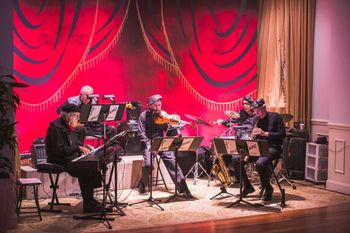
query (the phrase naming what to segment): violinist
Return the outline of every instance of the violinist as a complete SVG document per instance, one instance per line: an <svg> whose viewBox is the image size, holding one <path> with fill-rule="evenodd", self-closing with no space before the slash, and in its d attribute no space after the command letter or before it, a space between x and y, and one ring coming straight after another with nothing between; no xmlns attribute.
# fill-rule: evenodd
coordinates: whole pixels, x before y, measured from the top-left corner
<svg viewBox="0 0 350 233"><path fill-rule="evenodd" d="M139 190L139 193L146 193L146 187L148 184L148 178L151 171L151 142L154 137L174 136L174 131L170 130L171 118L170 120L168 116L167 122L159 124L159 118L164 118L164 111L162 111L162 96L158 94L154 94L148 98L148 105L149 109L146 110L140 114L138 122L138 134L141 140L144 144L143 163L142 171L142 175L138 186ZM185 179L180 167L175 171L175 156L174 152L168 151L159 153L174 183L177 182L178 192L182 194L189 199L193 198L193 197L187 186ZM177 173L177 180L175 180L175 172Z"/></svg>

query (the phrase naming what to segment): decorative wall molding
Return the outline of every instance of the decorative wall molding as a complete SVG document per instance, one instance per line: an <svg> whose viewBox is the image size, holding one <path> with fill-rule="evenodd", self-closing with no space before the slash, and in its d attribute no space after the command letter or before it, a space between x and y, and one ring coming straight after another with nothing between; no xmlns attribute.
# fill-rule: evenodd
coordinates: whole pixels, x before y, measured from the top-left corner
<svg viewBox="0 0 350 233"><path fill-rule="evenodd" d="M328 157L328 179L326 185L327 189L328 189L348 194L350 194L350 165L349 161L350 155L350 125L331 122L327 124L328 128L329 138Z"/></svg>
<svg viewBox="0 0 350 233"><path fill-rule="evenodd" d="M310 137L311 135L310 141L316 141L317 138L321 135L327 135L328 137L328 120L320 119L312 119L311 122L311 132Z"/></svg>
<svg viewBox="0 0 350 233"><path fill-rule="evenodd" d="M331 129L345 131L350 131L350 125L346 124L342 124L329 122L328 124L328 128Z"/></svg>
<svg viewBox="0 0 350 233"><path fill-rule="evenodd" d="M328 122L328 120L320 119L311 119L311 124L314 125L318 125L327 126Z"/></svg>

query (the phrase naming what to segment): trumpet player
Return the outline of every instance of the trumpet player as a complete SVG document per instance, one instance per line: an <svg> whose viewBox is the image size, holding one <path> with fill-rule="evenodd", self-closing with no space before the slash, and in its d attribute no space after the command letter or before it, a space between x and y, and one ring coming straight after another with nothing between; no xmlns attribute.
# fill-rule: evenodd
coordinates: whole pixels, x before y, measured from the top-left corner
<svg viewBox="0 0 350 233"><path fill-rule="evenodd" d="M253 158L249 158L248 162L255 162L256 166L260 179L261 183L261 187L265 190L263 197L263 201L268 201L272 200L273 188L270 183L271 170L270 168L272 160L278 159L282 151L282 146L283 140L286 136L285 127L282 118L278 113L274 112L267 112L264 99L260 98L253 102L252 106L255 116L252 120L253 120L255 126L252 131L252 135L255 139L260 140L268 140L270 156L260 156L256 161L252 161ZM242 196L244 197L251 193L255 191L248 178L245 170L243 165L242 177L243 183L243 187ZM234 162L235 171L239 173L240 169L240 157L234 157L233 164Z"/></svg>

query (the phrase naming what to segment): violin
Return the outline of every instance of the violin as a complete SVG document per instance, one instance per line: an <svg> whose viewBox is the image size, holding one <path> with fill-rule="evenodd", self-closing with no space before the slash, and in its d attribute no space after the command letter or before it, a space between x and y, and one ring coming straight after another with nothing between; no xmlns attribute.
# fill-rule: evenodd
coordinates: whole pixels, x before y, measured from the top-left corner
<svg viewBox="0 0 350 233"><path fill-rule="evenodd" d="M157 124L169 124L173 126L179 126L181 127L187 124L191 124L189 122L182 120L181 119L179 115L175 114L169 114L166 112L162 110L161 110L158 116L154 118L154 122Z"/></svg>

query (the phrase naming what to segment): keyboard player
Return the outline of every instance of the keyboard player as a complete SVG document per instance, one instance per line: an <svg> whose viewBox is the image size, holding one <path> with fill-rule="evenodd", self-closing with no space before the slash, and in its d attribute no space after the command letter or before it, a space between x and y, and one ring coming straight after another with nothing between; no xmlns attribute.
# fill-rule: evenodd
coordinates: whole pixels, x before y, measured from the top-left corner
<svg viewBox="0 0 350 233"><path fill-rule="evenodd" d="M47 162L62 165L70 175L78 178L78 180L83 200L83 212L97 212L101 210L101 204L93 198L93 192L95 188L101 187L101 175L99 170L81 169L77 170L75 165L70 167L71 161L83 155L89 154L93 149L93 147L89 145L82 145L77 139L77 135L73 132L81 126L79 122L80 110L76 105L67 103L62 106L62 113L60 117L50 123L47 130L45 143L46 143ZM116 152L109 148L108 151L111 154Z"/></svg>

